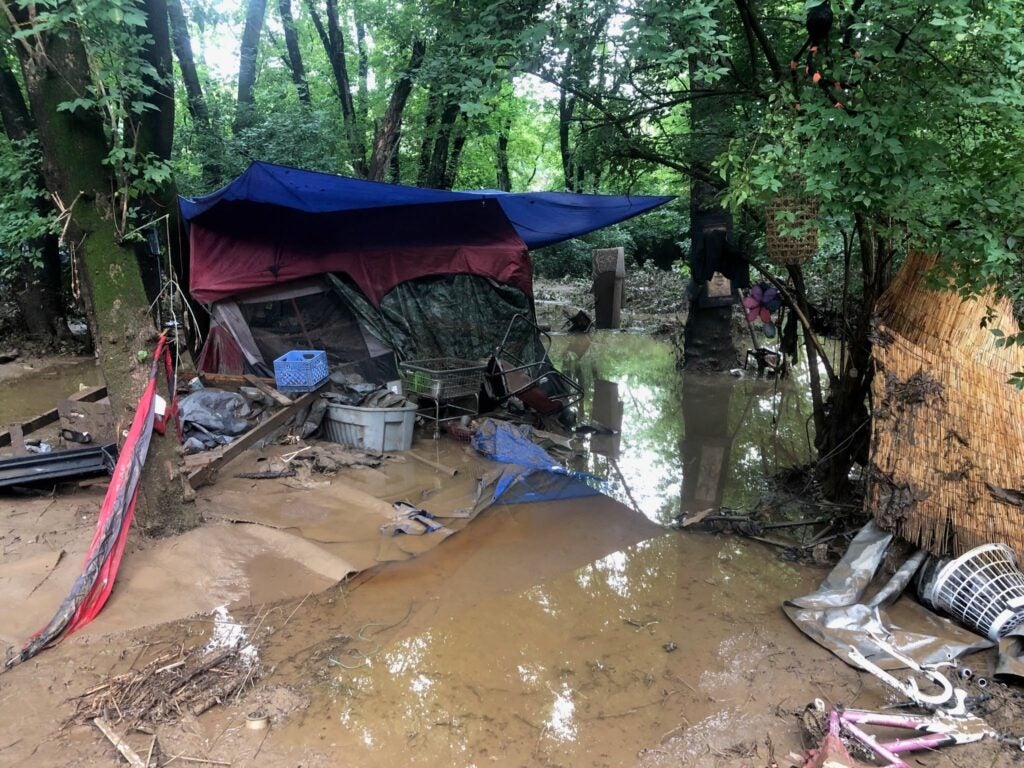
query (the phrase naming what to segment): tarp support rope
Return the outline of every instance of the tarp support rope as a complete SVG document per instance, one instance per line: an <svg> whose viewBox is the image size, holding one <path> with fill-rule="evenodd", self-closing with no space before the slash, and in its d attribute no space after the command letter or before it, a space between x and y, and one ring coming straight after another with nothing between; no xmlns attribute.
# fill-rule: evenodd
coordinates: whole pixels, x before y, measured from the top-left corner
<svg viewBox="0 0 1024 768"><path fill-rule="evenodd" d="M146 386L141 396L125 442L121 449L98 519L94 536L84 561L82 571L54 616L46 626L29 639L21 650L4 664L6 670L36 655L40 650L86 625L100 613L112 590L134 514L140 478L154 429L163 434L168 421L176 414L176 403L172 393L165 415L158 421L155 417L155 400L158 372L162 362L169 385L173 380L172 363L166 335L162 334L158 341Z"/></svg>

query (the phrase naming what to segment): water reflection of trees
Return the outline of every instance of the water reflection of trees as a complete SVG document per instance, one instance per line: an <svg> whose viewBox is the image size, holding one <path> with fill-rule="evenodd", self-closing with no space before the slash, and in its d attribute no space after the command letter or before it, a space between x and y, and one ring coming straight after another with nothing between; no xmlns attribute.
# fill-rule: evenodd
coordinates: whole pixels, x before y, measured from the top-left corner
<svg viewBox="0 0 1024 768"><path fill-rule="evenodd" d="M619 499L664 524L683 511L695 511L694 505L748 508L764 490L765 478L786 467L804 464L810 455L810 404L800 382L683 374L677 372L674 351L668 343L647 337L625 334L557 337L551 353L556 365L583 385L586 395L581 406L580 423L615 412L606 401L613 395L621 402L621 437L616 440L590 438L586 453L575 458L573 466L620 484Z"/></svg>

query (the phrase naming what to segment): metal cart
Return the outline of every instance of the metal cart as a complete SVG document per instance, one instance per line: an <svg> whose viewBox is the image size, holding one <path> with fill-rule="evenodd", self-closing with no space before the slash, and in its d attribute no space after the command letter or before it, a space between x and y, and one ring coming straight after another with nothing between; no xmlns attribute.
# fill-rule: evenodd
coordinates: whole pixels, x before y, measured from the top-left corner
<svg viewBox="0 0 1024 768"><path fill-rule="evenodd" d="M459 419L464 415L476 416L479 412L479 394L482 386L486 363L480 361L446 357L406 361L399 364L399 370L405 393L414 397L417 403L423 406L418 412L423 418L434 420L434 439L439 438L439 427L442 422Z"/></svg>

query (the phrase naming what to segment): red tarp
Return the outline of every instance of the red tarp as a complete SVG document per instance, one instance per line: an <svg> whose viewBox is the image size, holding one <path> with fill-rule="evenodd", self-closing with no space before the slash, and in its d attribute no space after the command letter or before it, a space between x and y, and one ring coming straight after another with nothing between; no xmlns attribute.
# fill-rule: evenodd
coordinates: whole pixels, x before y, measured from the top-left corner
<svg viewBox="0 0 1024 768"><path fill-rule="evenodd" d="M99 513L93 538L83 563L82 571L51 621L27 642L20 652L6 662L5 667L9 668L32 657L46 646L86 625L99 614L112 591L135 510L139 481L154 429L162 435L169 419L176 418L176 405L172 398L163 417L158 420L155 416L155 401L158 370L163 365L169 386L172 381L171 359L165 335L161 335L156 348L147 384L138 402L133 420L115 466L112 478Z"/></svg>
<svg viewBox="0 0 1024 768"><path fill-rule="evenodd" d="M532 268L527 249L495 199L477 200L313 214L276 206L226 202L219 205L215 216L201 214L190 222L191 294L205 304L239 293L328 272L347 274L374 305L379 306L381 298L400 282L432 275L475 274L514 286L532 296Z"/></svg>

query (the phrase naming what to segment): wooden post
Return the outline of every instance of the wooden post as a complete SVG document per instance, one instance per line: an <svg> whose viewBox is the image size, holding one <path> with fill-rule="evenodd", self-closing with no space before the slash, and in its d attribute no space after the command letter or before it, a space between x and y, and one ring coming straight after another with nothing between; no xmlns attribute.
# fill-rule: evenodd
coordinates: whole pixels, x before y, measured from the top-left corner
<svg viewBox="0 0 1024 768"><path fill-rule="evenodd" d="M595 299L595 324L598 329L618 329L621 325L621 308L624 301L625 285L624 247L604 249L595 249L592 253L593 292Z"/></svg>

